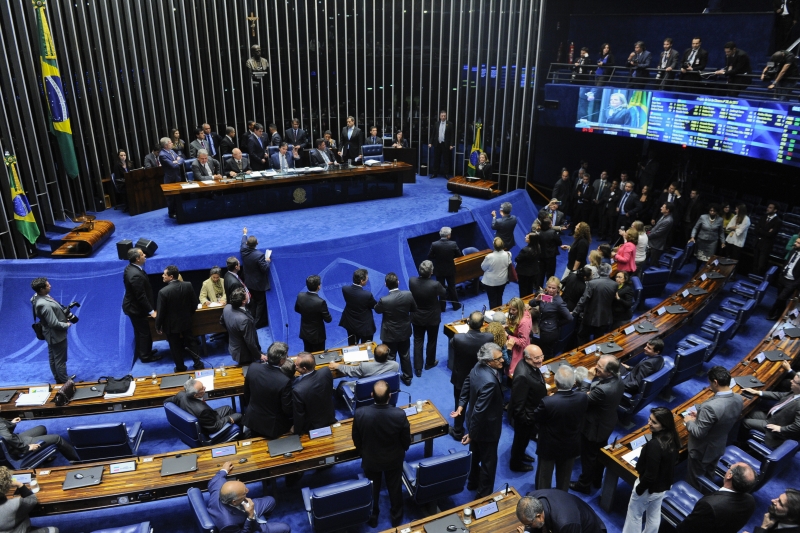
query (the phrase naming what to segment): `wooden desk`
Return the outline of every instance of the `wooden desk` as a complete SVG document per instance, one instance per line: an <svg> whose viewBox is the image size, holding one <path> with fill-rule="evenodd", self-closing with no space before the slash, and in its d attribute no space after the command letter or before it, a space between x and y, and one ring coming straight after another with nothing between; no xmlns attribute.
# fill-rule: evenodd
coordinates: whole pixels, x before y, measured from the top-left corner
<svg viewBox="0 0 800 533"><path fill-rule="evenodd" d="M775 324L764 338L752 351L730 370L731 377L753 375L766 384L762 390L767 390L774 386L784 373L780 363L766 360L760 364L755 361L756 355L766 350L781 350L792 358L800 349L800 339L785 338L781 340L774 336L783 320ZM621 457L631 451L628 443L649 432L649 426L645 426L618 440L616 449L609 445L602 450L600 460L606 468L600 502L602 508L607 511L611 509L618 480L621 478L632 485L638 476L634 467ZM681 440L680 459L685 459L687 455L688 433L681 414L690 407L701 403L712 397L714 393L706 387L694 396L672 410L675 418L676 427ZM751 411L758 397L750 399L745 398L741 418ZM793 301L785 312L787 313L796 307ZM740 391L739 385L733 385L734 392ZM799 319L793 321L800 323Z"/></svg>
<svg viewBox="0 0 800 533"><path fill-rule="evenodd" d="M483 275L483 270L480 268L484 258L492 252L491 248L459 257L454 259L455 269L456 270L455 279L456 284L479 278Z"/></svg>
<svg viewBox="0 0 800 533"><path fill-rule="evenodd" d="M220 322L224 306L217 306L213 307L199 308L193 315L192 324L192 336L200 336L203 349L203 356L207 355L206 340L204 335L218 333L227 333L226 328ZM154 341L166 340L166 335L162 333L157 333L155 326L155 318L148 316L151 336Z"/></svg>
<svg viewBox="0 0 800 533"><path fill-rule="evenodd" d="M125 190L127 197L128 213L133 216L166 207L166 201L160 187L163 183L164 173L164 167L155 167L151 168L145 168L135 169L125 174Z"/></svg>
<svg viewBox="0 0 800 533"><path fill-rule="evenodd" d="M386 530L381 533L394 533L408 529L412 533L424 533L424 525L449 515L456 513L463 519L463 509L467 507L474 509L490 502L497 497L503 497L498 502L498 512L481 519L474 519L467 527L471 533L516 533L518 525L521 525L516 516L516 508L521 496L515 488L509 487L507 495L502 490L491 495L410 523Z"/></svg>
<svg viewBox="0 0 800 533"><path fill-rule="evenodd" d="M35 474L42 490L37 494L39 504L34 512L39 516L111 507L185 495L189 487L205 488L226 460L234 463L233 473L240 481L249 482L271 479L360 458L356 451L351 436L353 418L340 421L340 427L333 427L331 436L310 440L307 434L300 437L304 449L290 458L269 456L267 441L261 437L235 442L237 454L213 459L210 451L225 444L150 456L61 467L36 469ZM448 434L448 423L431 402L427 402L422 412L409 417L412 443L424 442L426 457L432 455L433 439ZM65 491L60 488L70 472L101 464L105 465L102 484L90 487ZM198 453L198 469L194 472L161 477L160 471L163 458L190 453ZM110 474L109 464L136 460L136 471L114 474ZM242 464L237 462L244 458L248 461Z"/></svg>
<svg viewBox="0 0 800 533"><path fill-rule="evenodd" d="M65 417L119 412L150 408L162 407L165 400L180 392L181 388L160 389L158 384L153 385L151 376L135 377L136 389L133 396L106 400L102 397L77 401L64 406L56 406L54 400L58 385L51 385L51 396L47 403L39 406L16 407L16 394L7 404L0 404L0 415L7 419L12 419L18 416L26 420ZM208 399L232 398L244 394L244 376L242 367L230 366L215 369L214 390L207 393ZM0 390L14 389L27 392L28 387L4 387ZM78 382L77 387L90 386L98 382ZM338 370L333 372L334 378L345 377ZM342 347L328 350L332 353L341 353ZM158 375L156 379L159 384L163 377L176 374ZM189 374L194 375L192 370L178 374ZM372 343L370 347L374 350L376 344ZM328 365L319 365L320 368Z"/></svg>
<svg viewBox="0 0 800 533"><path fill-rule="evenodd" d="M463 176L455 176L447 181L447 189L452 192L469 196L486 199L490 199L500 195L502 192L498 187L498 182L489 180L469 179Z"/></svg>
<svg viewBox="0 0 800 533"><path fill-rule="evenodd" d="M251 178L242 180L228 179L209 183L193 181L198 187L184 188L185 183L161 184L163 195L174 197L176 202L176 219L178 223L186 223L255 214L274 212L376 199L402 196L404 178L414 174L413 166L399 162L396 166L359 166L354 168L310 173L291 173L265 178Z"/></svg>

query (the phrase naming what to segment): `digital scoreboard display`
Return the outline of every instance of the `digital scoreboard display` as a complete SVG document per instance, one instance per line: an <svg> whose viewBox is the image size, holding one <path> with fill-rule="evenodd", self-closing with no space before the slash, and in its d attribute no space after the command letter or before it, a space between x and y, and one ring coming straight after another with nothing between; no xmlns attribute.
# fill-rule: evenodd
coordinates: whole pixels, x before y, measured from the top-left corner
<svg viewBox="0 0 800 533"><path fill-rule="evenodd" d="M800 106L782 102L758 101L738 98L653 91L635 91L635 97L631 90L604 88L600 98L603 104L610 101L618 106L619 101L634 102L625 109L615 109L602 105L592 106L598 88L581 90L581 99L587 102L586 91L595 91L588 98L588 106L579 102L576 128L586 132L646 138L652 140L712 150L796 166L800 166ZM614 118L626 115L637 116L635 124L620 124L621 120Z"/></svg>

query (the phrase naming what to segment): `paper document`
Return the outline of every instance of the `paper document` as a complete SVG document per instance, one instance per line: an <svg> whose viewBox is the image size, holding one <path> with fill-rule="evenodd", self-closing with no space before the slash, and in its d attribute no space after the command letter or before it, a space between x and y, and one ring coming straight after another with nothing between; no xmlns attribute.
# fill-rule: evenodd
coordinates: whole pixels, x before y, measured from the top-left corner
<svg viewBox="0 0 800 533"><path fill-rule="evenodd" d="M31 406L42 405L48 401L50 393L45 391L46 392L39 392L31 394L20 394L16 402L16 406Z"/></svg>
<svg viewBox="0 0 800 533"><path fill-rule="evenodd" d="M369 361L369 354L367 350L359 350L357 351L348 352L343 354L343 362L347 363L364 362Z"/></svg>
<svg viewBox="0 0 800 533"><path fill-rule="evenodd" d="M643 446L629 452L622 456L622 459L635 467L637 463L643 449Z"/></svg>
<svg viewBox="0 0 800 533"><path fill-rule="evenodd" d="M213 179L209 179L211 180L201 180L202 183L209 184L213 184L215 183Z"/></svg>
<svg viewBox="0 0 800 533"><path fill-rule="evenodd" d="M200 187L199 183L181 183L181 187L184 189L191 188L200 188Z"/></svg>
<svg viewBox="0 0 800 533"><path fill-rule="evenodd" d="M466 324L457 324L453 326L457 333L467 333L469 330L469 326Z"/></svg>
<svg viewBox="0 0 800 533"><path fill-rule="evenodd" d="M136 382L132 380L129 386L128 390L122 393L104 393L104 399L110 399L117 398L130 397L134 395L136 388Z"/></svg>
<svg viewBox="0 0 800 533"><path fill-rule="evenodd" d="M205 387L206 392L213 391L214 389L214 369L209 369L205 370L195 371L195 380L202 382Z"/></svg>

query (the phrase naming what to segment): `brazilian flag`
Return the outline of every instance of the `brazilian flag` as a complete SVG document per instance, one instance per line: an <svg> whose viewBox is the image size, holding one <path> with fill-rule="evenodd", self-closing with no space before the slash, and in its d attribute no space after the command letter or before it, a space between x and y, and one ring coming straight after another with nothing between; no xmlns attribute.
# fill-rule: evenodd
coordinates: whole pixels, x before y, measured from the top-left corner
<svg viewBox="0 0 800 533"><path fill-rule="evenodd" d="M40 52L40 59L42 70L42 83L47 96L51 120L50 131L56 136L62 160L68 175L72 178L78 177L79 171L73 141L69 112L58 67L55 47L47 20L45 0L34 0L33 4L36 12L39 30Z"/></svg>
<svg viewBox="0 0 800 533"><path fill-rule="evenodd" d="M4 162L7 168L8 175L14 212L14 217L18 231L28 239L31 244L35 244L40 232L31 209L30 204L21 186L16 165L17 160L15 156L9 154L9 152L5 152Z"/></svg>
<svg viewBox="0 0 800 533"><path fill-rule="evenodd" d="M479 155L482 150L481 135L482 123L475 123L475 139L470 154L468 164L467 175L471 177L475 176Z"/></svg>

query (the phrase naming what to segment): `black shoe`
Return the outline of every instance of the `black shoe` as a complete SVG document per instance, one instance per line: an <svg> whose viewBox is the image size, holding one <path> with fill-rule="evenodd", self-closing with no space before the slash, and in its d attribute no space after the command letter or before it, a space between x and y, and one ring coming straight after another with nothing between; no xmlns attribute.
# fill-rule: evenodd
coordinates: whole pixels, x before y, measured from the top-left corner
<svg viewBox="0 0 800 533"><path fill-rule="evenodd" d="M376 515L370 515L370 517L367 523L368 523L369 527L374 528L378 527L377 526L378 520L378 516Z"/></svg>
<svg viewBox="0 0 800 533"><path fill-rule="evenodd" d="M149 354L148 357L152 357L156 355L158 351L158 349L152 349Z"/></svg>
<svg viewBox="0 0 800 533"><path fill-rule="evenodd" d="M436 367L438 364L438 360L433 360L435 361L431 364L426 364L424 368L426 369L424 370L429 370Z"/></svg>
<svg viewBox="0 0 800 533"><path fill-rule="evenodd" d="M456 440L460 442L462 440L463 436L463 432L458 433L454 427L450 427L448 432L451 437Z"/></svg>
<svg viewBox="0 0 800 533"><path fill-rule="evenodd" d="M205 368L205 367L204 363L200 360L199 359L194 361L193 369L196 370L200 370Z"/></svg>
<svg viewBox="0 0 800 533"><path fill-rule="evenodd" d="M527 454L525 454L523 458L523 461L528 462L535 462L535 458Z"/></svg>
<svg viewBox="0 0 800 533"><path fill-rule="evenodd" d="M472 491L473 491L477 490L478 486L478 484L476 483L468 482L467 485L467 490Z"/></svg>
<svg viewBox="0 0 800 533"><path fill-rule="evenodd" d="M523 463L521 464L510 464L510 470L514 472L529 472L533 470L533 469L532 465Z"/></svg>
<svg viewBox="0 0 800 533"><path fill-rule="evenodd" d="M571 481L569 487L573 491L585 494L589 494L590 492L590 487L581 484L577 481Z"/></svg>
<svg viewBox="0 0 800 533"><path fill-rule="evenodd" d="M176 373L184 372L188 370L186 366L178 367L176 366L174 370L175 374Z"/></svg>
<svg viewBox="0 0 800 533"><path fill-rule="evenodd" d="M416 377L421 378L422 376L422 370L415 370L415 373Z"/></svg>
<svg viewBox="0 0 800 533"><path fill-rule="evenodd" d="M412 380L412 378L403 376L402 378L401 376L401 381L407 386L411 386Z"/></svg>
<svg viewBox="0 0 800 533"><path fill-rule="evenodd" d="M176 215L174 214L170 215L169 214L169 218L174 219L176 219Z"/></svg>
<svg viewBox="0 0 800 533"><path fill-rule="evenodd" d="M452 309L454 310L458 310L461 309L462 305L463 304L457 303L453 303L452 305Z"/></svg>
<svg viewBox="0 0 800 533"><path fill-rule="evenodd" d="M149 363L158 361L162 359L162 355L152 355L153 352L151 352L151 356L143 357L139 360L144 363Z"/></svg>

